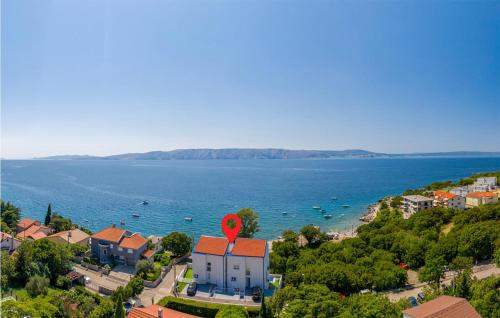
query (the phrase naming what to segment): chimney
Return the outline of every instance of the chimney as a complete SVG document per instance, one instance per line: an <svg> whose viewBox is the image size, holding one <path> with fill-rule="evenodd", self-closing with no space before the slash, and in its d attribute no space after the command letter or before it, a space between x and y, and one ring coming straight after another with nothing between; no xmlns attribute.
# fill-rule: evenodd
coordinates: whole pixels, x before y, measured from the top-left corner
<svg viewBox="0 0 500 318"><path fill-rule="evenodd" d="M158 318L163 318L163 310L164 309L160 308L158 310Z"/></svg>

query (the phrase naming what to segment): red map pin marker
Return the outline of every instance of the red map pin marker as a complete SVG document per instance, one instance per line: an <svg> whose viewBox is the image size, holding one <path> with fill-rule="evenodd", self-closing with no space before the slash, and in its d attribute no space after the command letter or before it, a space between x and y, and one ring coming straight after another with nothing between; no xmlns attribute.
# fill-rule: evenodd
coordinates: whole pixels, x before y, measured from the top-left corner
<svg viewBox="0 0 500 318"><path fill-rule="evenodd" d="M221 225L222 229L228 240L233 244L240 230L241 226L241 221L239 217L235 214L228 214L222 219L222 223ZM230 228L227 224L229 220L234 220L236 224L234 228Z"/></svg>

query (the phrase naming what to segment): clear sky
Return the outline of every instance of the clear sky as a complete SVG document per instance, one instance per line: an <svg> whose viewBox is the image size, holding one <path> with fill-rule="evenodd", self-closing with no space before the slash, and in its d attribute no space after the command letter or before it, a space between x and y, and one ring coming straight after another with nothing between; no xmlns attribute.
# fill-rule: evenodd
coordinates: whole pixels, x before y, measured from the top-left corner
<svg viewBox="0 0 500 318"><path fill-rule="evenodd" d="M108 154L205 147L273 147L297 149L362 149L384 152L410 152L467 150L500 151L500 1L185 1L137 1L2 0L2 156L7 159L60 154Z"/></svg>

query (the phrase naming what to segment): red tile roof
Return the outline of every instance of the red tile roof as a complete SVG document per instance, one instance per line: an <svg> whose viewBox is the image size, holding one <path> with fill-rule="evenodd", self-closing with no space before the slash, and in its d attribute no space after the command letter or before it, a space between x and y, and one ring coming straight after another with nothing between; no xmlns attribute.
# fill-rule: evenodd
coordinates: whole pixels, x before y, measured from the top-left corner
<svg viewBox="0 0 500 318"><path fill-rule="evenodd" d="M231 255L239 256L258 257L264 257L265 255L267 243L265 240L255 239L238 238L235 242L234 246L231 252Z"/></svg>
<svg viewBox="0 0 500 318"><path fill-rule="evenodd" d="M403 313L413 318L482 318L466 299L448 296L440 296L440 297L415 307L403 311Z"/></svg>
<svg viewBox="0 0 500 318"><path fill-rule="evenodd" d="M201 236L199 241L194 250L194 252L198 253L202 253L216 255L225 255L229 242L227 239L223 238L205 236Z"/></svg>
<svg viewBox="0 0 500 318"><path fill-rule="evenodd" d="M28 228L33 225L40 225L40 222L36 220L34 220L30 218L24 218L24 219L17 223L17 227L24 229L24 230Z"/></svg>
<svg viewBox="0 0 500 318"><path fill-rule="evenodd" d="M155 304L144 308L134 307L129 313L127 317L130 318L158 318L158 312L161 308L163 314L163 318L200 318L200 317L184 313L170 309Z"/></svg>
<svg viewBox="0 0 500 318"><path fill-rule="evenodd" d="M139 234L135 233L129 237L124 237L121 241L119 245L120 247L125 248L134 249L138 249L142 247L143 245L147 244L147 239L146 239Z"/></svg>
<svg viewBox="0 0 500 318"><path fill-rule="evenodd" d="M30 236L33 240L37 240L47 237L47 235L43 232L40 231L30 235L29 238Z"/></svg>
<svg viewBox="0 0 500 318"><path fill-rule="evenodd" d="M41 226L37 225L33 225L23 231L18 233L16 236L18 238L22 239L27 238L39 231L41 228Z"/></svg>
<svg viewBox="0 0 500 318"><path fill-rule="evenodd" d="M123 229L112 226L105 229L92 235L92 238L104 240L118 243L123 235L126 231Z"/></svg>
<svg viewBox="0 0 500 318"><path fill-rule="evenodd" d="M453 194L445 191L435 191L434 194L435 196L440 197L444 199L451 199L455 197L456 195Z"/></svg>
<svg viewBox="0 0 500 318"><path fill-rule="evenodd" d="M475 197L479 198L486 197L496 197L496 194L491 192L474 192L469 194L468 193L467 197Z"/></svg>
<svg viewBox="0 0 500 318"><path fill-rule="evenodd" d="M147 258L148 258L154 255L155 253L155 251L151 250L147 250L143 252L142 256L146 257Z"/></svg>

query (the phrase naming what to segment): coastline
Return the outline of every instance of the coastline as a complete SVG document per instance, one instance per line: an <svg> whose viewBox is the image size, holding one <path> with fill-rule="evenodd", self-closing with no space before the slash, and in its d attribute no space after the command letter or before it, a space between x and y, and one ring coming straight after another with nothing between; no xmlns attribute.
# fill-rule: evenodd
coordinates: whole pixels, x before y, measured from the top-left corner
<svg viewBox="0 0 500 318"><path fill-rule="evenodd" d="M376 202L378 203L369 204L366 212L358 219L363 223L352 224L351 229L346 229L338 231L338 230L331 229L325 232L328 236L330 242L340 242L345 239L357 237L357 231L358 227L364 224L367 224L373 221L377 216L380 209L380 202ZM271 240L267 240L270 252L272 250L272 246L274 242L284 241L281 237ZM300 244L304 246L304 243Z"/></svg>

